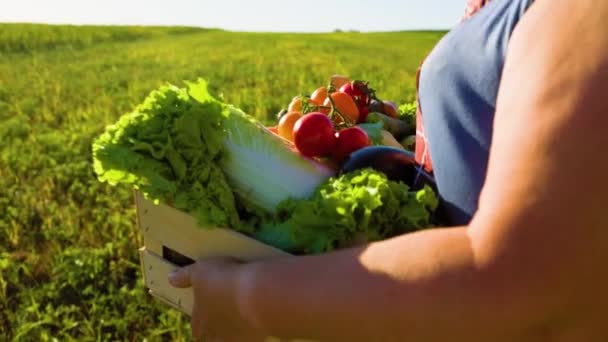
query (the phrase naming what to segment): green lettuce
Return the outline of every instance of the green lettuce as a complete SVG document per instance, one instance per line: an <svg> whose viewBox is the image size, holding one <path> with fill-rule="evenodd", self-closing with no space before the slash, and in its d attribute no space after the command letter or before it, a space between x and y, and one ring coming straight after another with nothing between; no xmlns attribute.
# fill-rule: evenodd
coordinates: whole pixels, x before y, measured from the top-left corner
<svg viewBox="0 0 608 342"><path fill-rule="evenodd" d="M176 208L194 215L201 226L215 225L242 229L235 203L235 198L218 164L222 157L222 147L223 135L221 128L225 113L224 105L209 96L200 96L201 101L193 101L187 89L177 87L173 85L164 85L150 94L133 112L124 115L114 124L109 126L93 143L93 167L100 181L112 184L128 184L143 192L146 197L169 204ZM197 88L198 92L204 94L207 86L201 81Z"/></svg>
<svg viewBox="0 0 608 342"><path fill-rule="evenodd" d="M294 201L289 199L281 203L274 221L266 223L255 235L257 239L287 251L298 254L311 254L325 252L351 244L358 241L375 241L431 226L431 214L437 207L438 201L433 191L429 186L417 191L411 190L405 183L389 180L383 173L370 169L361 169L337 177L333 177L319 186L310 199Z"/></svg>
<svg viewBox="0 0 608 342"><path fill-rule="evenodd" d="M408 123L409 127L416 127L417 101L413 101L408 103L404 103L399 106L400 118L402 120Z"/></svg>

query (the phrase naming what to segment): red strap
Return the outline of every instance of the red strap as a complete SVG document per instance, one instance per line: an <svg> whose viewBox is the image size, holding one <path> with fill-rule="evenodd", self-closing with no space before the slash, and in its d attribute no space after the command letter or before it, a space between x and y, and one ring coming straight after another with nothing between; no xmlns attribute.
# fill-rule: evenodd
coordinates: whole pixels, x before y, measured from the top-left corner
<svg viewBox="0 0 608 342"><path fill-rule="evenodd" d="M420 103L418 95L417 98L416 125L415 155L415 159L418 164L423 166L426 172L432 173L433 169L429 151L428 150L427 141L425 136ZM417 71L416 78L416 88L418 94L420 73L421 68L419 67Z"/></svg>
<svg viewBox="0 0 608 342"><path fill-rule="evenodd" d="M464 20L469 18L470 17L474 14L486 4L491 0L468 0L467 6L465 12L465 13L462 19Z"/></svg>

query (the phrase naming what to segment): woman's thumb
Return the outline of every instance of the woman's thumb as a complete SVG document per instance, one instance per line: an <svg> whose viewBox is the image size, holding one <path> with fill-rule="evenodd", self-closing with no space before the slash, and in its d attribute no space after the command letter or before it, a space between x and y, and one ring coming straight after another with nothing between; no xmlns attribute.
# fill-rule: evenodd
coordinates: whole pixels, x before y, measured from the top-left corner
<svg viewBox="0 0 608 342"><path fill-rule="evenodd" d="M193 265L189 265L175 270L168 275L168 280L171 285L178 288L187 288L192 286L191 277L194 264Z"/></svg>

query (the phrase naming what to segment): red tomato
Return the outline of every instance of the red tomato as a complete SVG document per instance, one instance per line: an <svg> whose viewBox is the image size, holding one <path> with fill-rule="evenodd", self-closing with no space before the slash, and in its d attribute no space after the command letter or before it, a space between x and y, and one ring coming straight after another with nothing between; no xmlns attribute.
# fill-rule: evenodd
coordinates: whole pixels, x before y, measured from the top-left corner
<svg viewBox="0 0 608 342"><path fill-rule="evenodd" d="M359 108L360 115L359 118L359 122L365 122L366 120L367 115L369 114L369 110L367 106L364 106Z"/></svg>
<svg viewBox="0 0 608 342"><path fill-rule="evenodd" d="M332 154L333 159L339 163L341 163L353 152L364 147L369 146L371 142L366 132L362 129L356 126L343 129L336 133L336 142L334 150Z"/></svg>
<svg viewBox="0 0 608 342"><path fill-rule="evenodd" d="M308 157L319 157L327 155L332 152L336 141L333 124L326 114L318 112L312 112L304 115L296 121L293 130L294 143L298 150L304 155Z"/></svg>
<svg viewBox="0 0 608 342"><path fill-rule="evenodd" d="M368 95L369 91L367 85L361 81L352 81L354 82L347 83L340 87L339 91L347 94L351 96L360 107L366 106L368 103Z"/></svg>

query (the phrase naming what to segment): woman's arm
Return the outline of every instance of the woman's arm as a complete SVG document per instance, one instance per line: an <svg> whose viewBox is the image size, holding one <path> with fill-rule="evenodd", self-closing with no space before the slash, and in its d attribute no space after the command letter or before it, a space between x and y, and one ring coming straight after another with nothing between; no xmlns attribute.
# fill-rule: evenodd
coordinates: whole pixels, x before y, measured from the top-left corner
<svg viewBox="0 0 608 342"><path fill-rule="evenodd" d="M481 305L470 241L465 228L452 228L441 230L424 231L365 246L323 255L279 259L274 261L246 264L240 278L240 304L244 317L248 318L258 329L272 335L291 337L311 337L331 341L384 340L388 337L407 337L417 341L431 331L440 334L447 330L459 329L460 318L480 315L470 309ZM441 327L444 331L433 328Z"/></svg>
<svg viewBox="0 0 608 342"><path fill-rule="evenodd" d="M608 286L608 274L603 263L608 259L608 71L608 38L605 20L608 16L608 3L600 1L537 0L524 16L511 39L499 94L487 180L481 195L479 210L469 227L423 231L362 247L319 256L291 258L245 265L238 286L240 308L246 318L255 326L267 333L282 336L324 337L328 340L383 340L442 341L520 334L553 333L552 319L560 322L584 314L578 308L587 307L586 316L600 300L606 302L604 291Z"/></svg>

